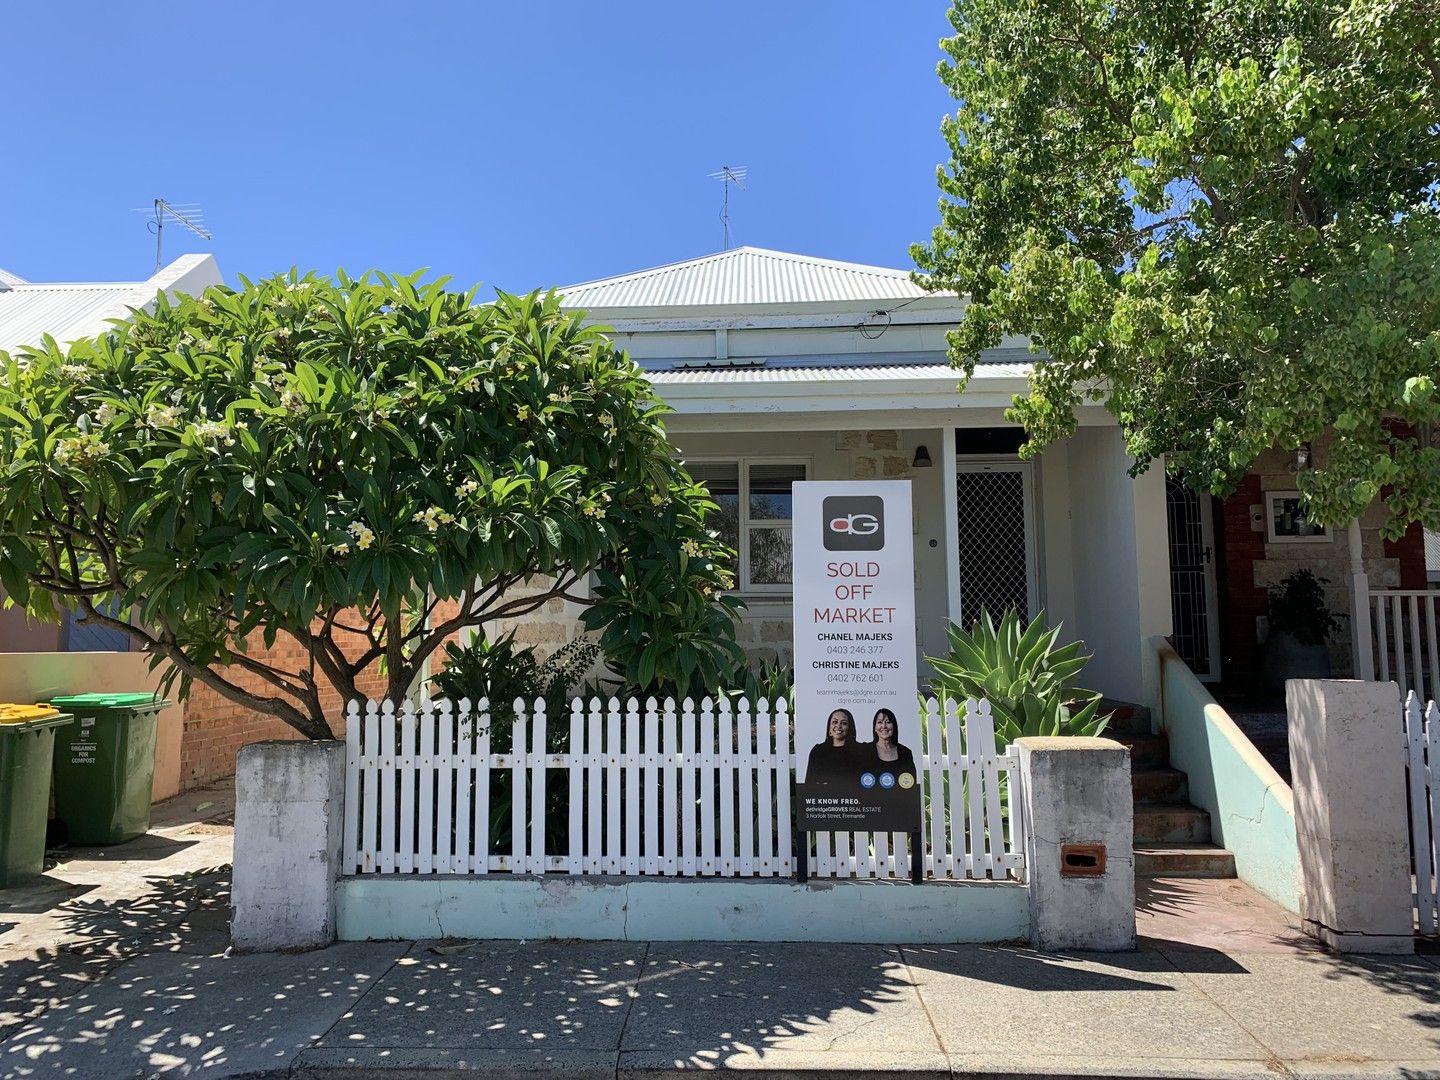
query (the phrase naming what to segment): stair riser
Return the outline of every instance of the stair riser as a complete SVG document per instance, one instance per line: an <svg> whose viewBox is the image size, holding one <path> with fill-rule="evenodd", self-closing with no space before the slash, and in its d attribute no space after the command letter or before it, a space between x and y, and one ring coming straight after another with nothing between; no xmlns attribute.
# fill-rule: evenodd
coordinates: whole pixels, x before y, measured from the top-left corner
<svg viewBox="0 0 1440 1080"><path fill-rule="evenodd" d="M1168 741L1162 736L1119 736L1118 740L1129 747L1131 754L1131 765L1132 773L1140 770L1167 768L1169 764Z"/></svg>
<svg viewBox="0 0 1440 1080"><path fill-rule="evenodd" d="M1184 773L1173 771L1141 771L1132 772L1132 788L1134 799L1137 804L1155 803L1181 803L1188 800L1188 779Z"/></svg>
<svg viewBox="0 0 1440 1080"><path fill-rule="evenodd" d="M1135 870L1137 877L1216 878L1236 878L1236 873L1233 855L1227 851L1212 853L1154 853L1136 852Z"/></svg>
<svg viewBox="0 0 1440 1080"><path fill-rule="evenodd" d="M1099 710L1102 714L1109 713L1110 717L1105 734L1111 738L1123 734L1150 734L1152 729L1150 709L1148 707L1115 701L1103 700Z"/></svg>
<svg viewBox="0 0 1440 1080"><path fill-rule="evenodd" d="M1134 842L1141 845L1156 843L1186 843L1209 844L1212 838L1208 815L1182 812L1170 813L1149 813L1137 810L1134 820Z"/></svg>

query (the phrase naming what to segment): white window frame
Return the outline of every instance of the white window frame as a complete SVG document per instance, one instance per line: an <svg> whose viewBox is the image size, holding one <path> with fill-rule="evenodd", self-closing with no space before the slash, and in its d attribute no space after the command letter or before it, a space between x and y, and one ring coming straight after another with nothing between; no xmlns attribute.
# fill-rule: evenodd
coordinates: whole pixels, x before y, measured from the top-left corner
<svg viewBox="0 0 1440 1080"><path fill-rule="evenodd" d="M750 579L749 543L751 526L779 528L784 527L791 529L793 542L793 517L787 522L780 519L750 519L750 470L753 465L801 466L804 470L804 480L813 479L813 461L810 457L757 455L753 456L718 455L686 455L683 460L697 464L736 464L739 472L738 536L737 540L738 568L736 588L733 593L742 597L751 596L770 598L792 596L794 583L752 583Z"/></svg>

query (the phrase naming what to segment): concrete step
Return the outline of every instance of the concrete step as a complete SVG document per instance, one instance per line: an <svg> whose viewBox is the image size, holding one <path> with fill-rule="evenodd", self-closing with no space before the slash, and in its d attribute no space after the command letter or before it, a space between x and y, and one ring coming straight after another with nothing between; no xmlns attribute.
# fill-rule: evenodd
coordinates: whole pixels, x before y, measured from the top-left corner
<svg viewBox="0 0 1440 1080"><path fill-rule="evenodd" d="M1188 804L1171 804L1167 805L1141 805L1134 809L1134 840L1137 845L1156 843L1209 843L1211 839L1210 821L1208 812Z"/></svg>
<svg viewBox="0 0 1440 1080"><path fill-rule="evenodd" d="M1188 802L1188 777L1184 772L1170 768L1153 768L1132 771L1132 790L1137 807L1146 804L1182 804Z"/></svg>
<svg viewBox="0 0 1440 1080"><path fill-rule="evenodd" d="M1211 844L1173 844L1137 844L1134 851L1136 876L1144 878L1165 877L1200 878L1233 878L1237 877L1233 853Z"/></svg>
<svg viewBox="0 0 1440 1080"><path fill-rule="evenodd" d="M1102 714L1109 712L1111 716L1105 734L1111 738L1121 734L1149 734L1151 730L1151 715L1149 707L1115 699L1106 698L1101 701L1098 711Z"/></svg>
<svg viewBox="0 0 1440 1080"><path fill-rule="evenodd" d="M1108 736L1130 748L1132 772L1158 768L1169 768L1168 739L1165 735L1116 733Z"/></svg>

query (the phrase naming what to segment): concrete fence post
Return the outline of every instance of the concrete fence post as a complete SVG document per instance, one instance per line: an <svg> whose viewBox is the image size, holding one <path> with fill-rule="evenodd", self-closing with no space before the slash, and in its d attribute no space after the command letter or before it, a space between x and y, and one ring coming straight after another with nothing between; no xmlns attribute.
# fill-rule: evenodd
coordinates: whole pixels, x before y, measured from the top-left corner
<svg viewBox="0 0 1440 1080"><path fill-rule="evenodd" d="M232 941L237 948L254 951L324 947L336 940L336 884L342 859L345 771L345 745L337 741L270 741L247 745L238 752L236 779L236 805L232 892Z"/></svg>
<svg viewBox="0 0 1440 1080"><path fill-rule="evenodd" d="M1105 738L1032 737L1016 740L1019 756L1032 945L1042 949L1131 950L1136 945L1133 808L1129 750L1120 743Z"/></svg>
<svg viewBox="0 0 1440 1080"><path fill-rule="evenodd" d="M1399 690L1394 682L1296 679L1286 683L1292 780L1300 869L1299 901L1303 930L1339 952L1408 953L1414 950L1411 881Z"/></svg>

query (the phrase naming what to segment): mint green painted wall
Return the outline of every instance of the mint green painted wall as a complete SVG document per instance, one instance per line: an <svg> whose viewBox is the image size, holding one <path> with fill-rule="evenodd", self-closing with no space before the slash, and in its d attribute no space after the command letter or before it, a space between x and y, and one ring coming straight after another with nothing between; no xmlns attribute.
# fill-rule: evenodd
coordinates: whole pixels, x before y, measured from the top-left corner
<svg viewBox="0 0 1440 1080"><path fill-rule="evenodd" d="M793 941L940 944L1023 940L1030 933L1026 886L1013 882L944 882L919 885L878 881L818 882L805 886L779 879L745 881L623 878L607 880L557 877L427 877L375 876L342 878L337 887L337 927L340 940L430 939L456 937L507 939L556 937L607 940Z"/></svg>
<svg viewBox="0 0 1440 1080"><path fill-rule="evenodd" d="M1156 723L1168 736L1171 766L1187 773L1191 802L1210 813L1213 841L1233 852L1239 878L1294 913L1298 911L1299 854L1291 790L1163 639L1150 639L1161 698Z"/></svg>

